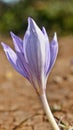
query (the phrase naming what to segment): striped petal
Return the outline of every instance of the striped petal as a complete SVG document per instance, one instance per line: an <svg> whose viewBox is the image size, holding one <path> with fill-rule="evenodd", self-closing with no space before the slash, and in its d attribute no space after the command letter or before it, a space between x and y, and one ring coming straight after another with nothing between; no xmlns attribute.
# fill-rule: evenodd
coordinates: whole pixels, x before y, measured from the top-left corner
<svg viewBox="0 0 73 130"><path fill-rule="evenodd" d="M51 61L50 59L50 65L47 72L47 76L49 74L55 62L58 52L58 45L57 36L55 32L54 37L50 45L50 57Z"/></svg>
<svg viewBox="0 0 73 130"><path fill-rule="evenodd" d="M23 41L17 36L12 32L10 32L13 42L16 52L23 52Z"/></svg>
<svg viewBox="0 0 73 130"><path fill-rule="evenodd" d="M3 43L0 44L2 45L6 55L9 61L14 68L22 75L28 79L28 76L23 64L19 58L13 50L7 45Z"/></svg>
<svg viewBox="0 0 73 130"><path fill-rule="evenodd" d="M44 72L45 70L45 75L46 77L47 73L50 63L50 45L47 33L45 28L43 26L42 31L44 35L45 41L45 50L46 54L45 61Z"/></svg>
<svg viewBox="0 0 73 130"><path fill-rule="evenodd" d="M42 78L42 75L44 71L45 57L45 43L44 45L45 41L44 34L42 32L38 27L34 21L30 18L28 18L28 27L24 37L23 42L24 55L26 59L26 61L29 65L30 72L33 77L35 76L39 82L41 79L39 78Z"/></svg>

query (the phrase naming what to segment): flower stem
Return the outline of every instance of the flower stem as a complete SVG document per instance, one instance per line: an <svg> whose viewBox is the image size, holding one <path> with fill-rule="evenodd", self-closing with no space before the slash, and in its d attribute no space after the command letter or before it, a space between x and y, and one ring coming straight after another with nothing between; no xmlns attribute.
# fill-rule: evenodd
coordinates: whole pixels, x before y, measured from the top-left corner
<svg viewBox="0 0 73 130"><path fill-rule="evenodd" d="M52 127L52 130L60 130L60 129L57 124L51 111L47 100L45 92L44 93L40 95L43 106L46 113L48 119Z"/></svg>

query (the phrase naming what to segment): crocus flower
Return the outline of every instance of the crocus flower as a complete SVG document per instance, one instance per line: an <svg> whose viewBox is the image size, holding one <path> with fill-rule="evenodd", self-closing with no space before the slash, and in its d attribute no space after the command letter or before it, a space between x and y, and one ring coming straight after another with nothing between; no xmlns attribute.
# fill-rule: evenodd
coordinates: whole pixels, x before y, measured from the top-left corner
<svg viewBox="0 0 73 130"><path fill-rule="evenodd" d="M14 47L15 51L10 48L9 46L4 43L2 43L3 48L7 57L9 61L16 70L17 71L31 82L38 93L40 96L42 91L43 93L46 88L46 84L48 76L55 62L57 56L58 50L58 45L56 33L55 33L52 41L50 43L48 37L48 36L44 27L43 27L41 31L40 29L32 18L28 18L28 27L25 33L23 40L18 37L12 32L10 33L13 40ZM55 129L58 130L60 129Z"/></svg>
<svg viewBox="0 0 73 130"><path fill-rule="evenodd" d="M10 48L9 46L3 43L2 44L4 50L7 57L9 61L16 70L22 75L30 81L37 90L41 89L45 89L46 87L46 82L49 74L55 62L58 51L58 46L56 33L55 32L54 37L50 44L48 37L48 36L44 27L43 27L41 31L38 26L36 24L32 18L28 18L28 27L23 39L23 40L18 37L13 33L12 32L10 33L13 40L14 48L15 46L15 51Z"/></svg>

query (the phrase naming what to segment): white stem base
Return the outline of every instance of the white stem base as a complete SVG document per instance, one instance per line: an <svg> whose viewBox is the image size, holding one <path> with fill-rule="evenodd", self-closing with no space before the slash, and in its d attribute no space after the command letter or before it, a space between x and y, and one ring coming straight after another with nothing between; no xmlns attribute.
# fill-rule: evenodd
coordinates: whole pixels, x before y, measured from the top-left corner
<svg viewBox="0 0 73 130"><path fill-rule="evenodd" d="M46 113L48 119L52 127L52 130L60 130L60 129L57 124L54 118L54 116L53 116L48 103L45 93L41 95L40 95L44 109Z"/></svg>

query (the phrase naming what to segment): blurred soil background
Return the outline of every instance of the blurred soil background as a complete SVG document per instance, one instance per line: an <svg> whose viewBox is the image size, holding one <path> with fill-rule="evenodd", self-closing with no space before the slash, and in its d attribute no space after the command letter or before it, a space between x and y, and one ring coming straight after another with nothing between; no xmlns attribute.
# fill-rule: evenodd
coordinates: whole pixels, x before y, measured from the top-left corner
<svg viewBox="0 0 73 130"><path fill-rule="evenodd" d="M12 31L16 34L22 38L27 28L27 20L28 16L31 16L36 22L39 26L40 28L44 25L48 33L51 42L51 40L55 31L56 31L58 36L59 47L59 51L58 55L57 60L53 69L49 76L47 84L47 90L46 90L48 102L49 102L51 109L58 124L62 122L63 123L68 126L73 126L73 1L71 0L55 0L42 0L44 1L39 0L35 1L35 0L28 1L30 0L21 0L18 2L6 3L2 1L0 1L0 42L2 41L13 47L12 42L12 40L9 34L10 31ZM33 87L26 79L16 72L7 60L6 56L5 55L1 46L0 47L0 130L51 130L49 123L43 109L42 110L42 105ZM68 129L64 129L62 130L66 130Z"/></svg>

